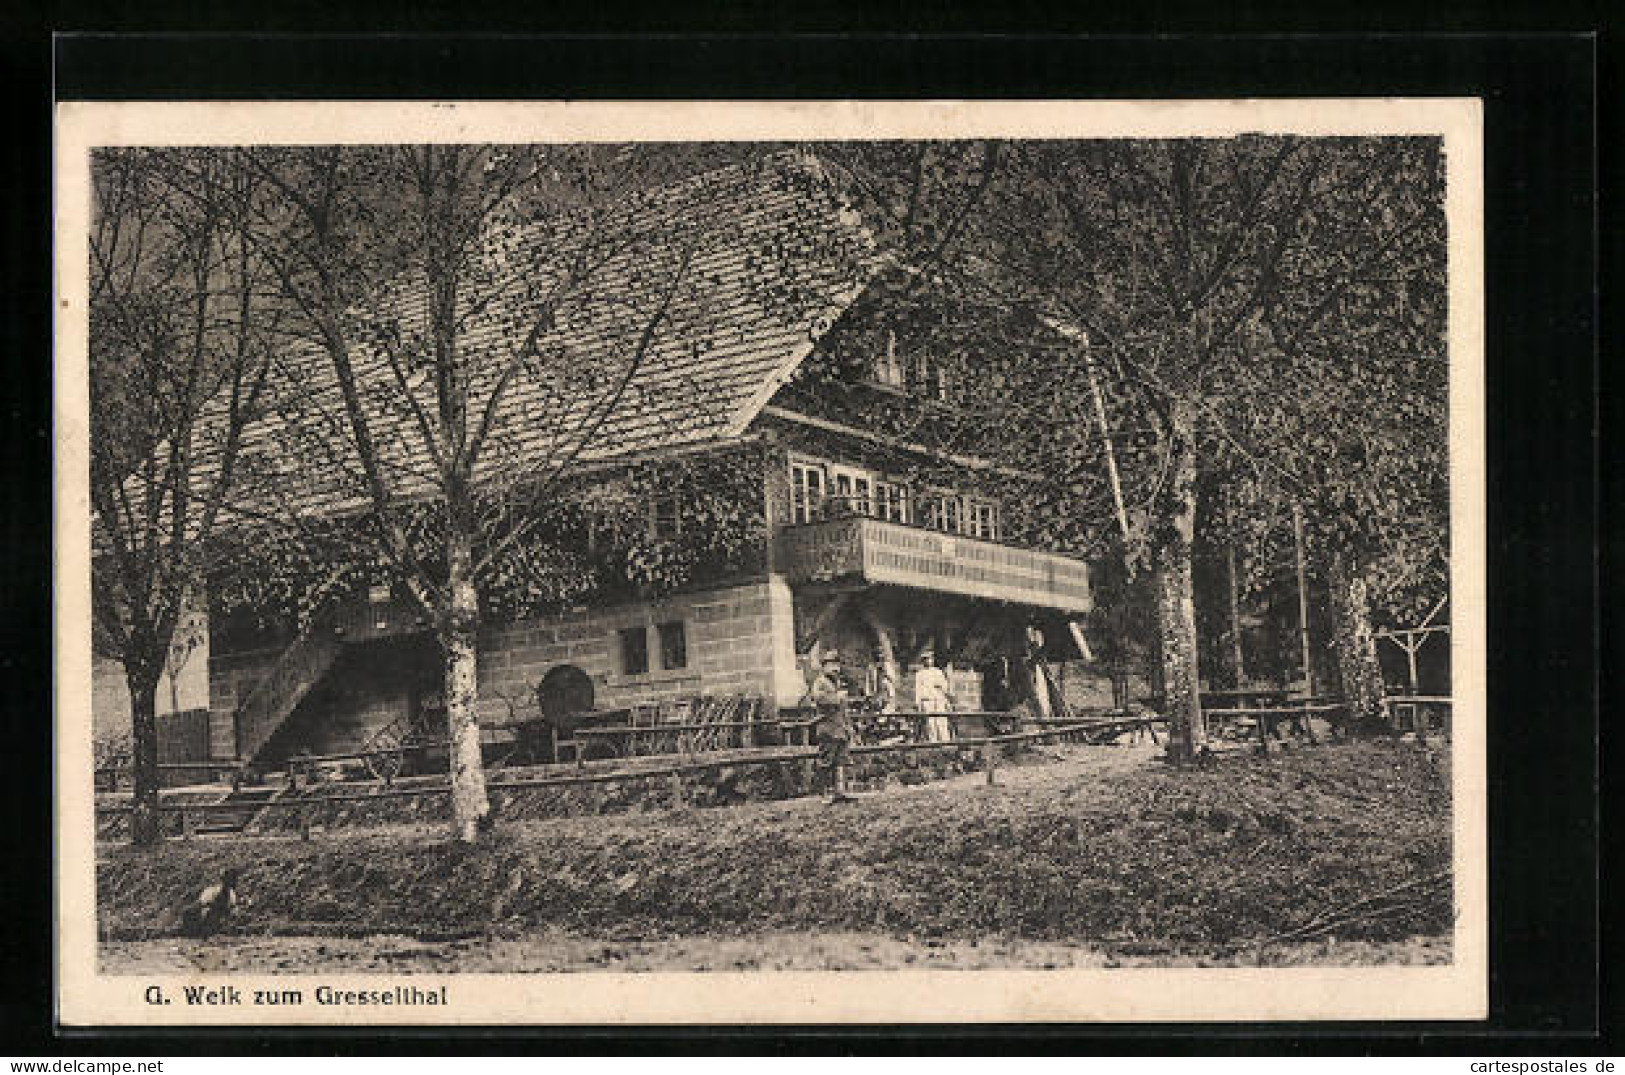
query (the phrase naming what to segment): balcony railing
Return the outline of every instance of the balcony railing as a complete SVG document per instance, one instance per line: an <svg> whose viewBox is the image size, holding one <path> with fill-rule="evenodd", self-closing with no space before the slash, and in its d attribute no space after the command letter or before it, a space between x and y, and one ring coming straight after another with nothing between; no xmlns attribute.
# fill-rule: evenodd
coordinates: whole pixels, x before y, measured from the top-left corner
<svg viewBox="0 0 1625 1075"><path fill-rule="evenodd" d="M1053 553L1020 549L987 540L942 532L856 515L784 527L776 539L779 568L792 583L859 580L1080 613L1093 607L1086 563Z"/></svg>

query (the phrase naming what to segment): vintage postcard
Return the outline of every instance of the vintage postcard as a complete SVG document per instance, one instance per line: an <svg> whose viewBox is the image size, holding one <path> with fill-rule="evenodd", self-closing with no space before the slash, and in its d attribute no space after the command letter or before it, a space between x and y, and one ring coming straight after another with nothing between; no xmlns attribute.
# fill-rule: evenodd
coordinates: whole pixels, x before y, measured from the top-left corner
<svg viewBox="0 0 1625 1075"><path fill-rule="evenodd" d="M60 1019L66 1026L1482 1019L1487 1011L1481 109L1473 99L1101 102L61 103L56 138L57 932Z"/></svg>

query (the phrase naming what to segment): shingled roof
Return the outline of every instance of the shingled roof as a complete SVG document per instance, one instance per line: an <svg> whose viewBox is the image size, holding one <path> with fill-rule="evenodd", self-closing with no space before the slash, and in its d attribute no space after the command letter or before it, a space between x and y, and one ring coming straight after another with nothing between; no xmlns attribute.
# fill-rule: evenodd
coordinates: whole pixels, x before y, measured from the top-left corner
<svg viewBox="0 0 1625 1075"><path fill-rule="evenodd" d="M548 469L567 459L579 464L738 437L864 286L873 268L871 244L855 215L839 203L813 160L782 152L761 163L712 171L624 199L608 214L578 213L494 228L463 307L460 343L472 371L471 412L481 412L532 329L536 339L493 407L493 430L476 477L503 482ZM339 513L366 505L330 361L311 346L279 356L270 411L251 428L244 455L261 512L267 479L303 510ZM424 362L427 288L421 279L401 278L355 317L352 356L368 415L395 492L404 496L433 495L436 464L406 393L433 414L434 385ZM552 317L537 329L538 314L552 301ZM576 282L562 301L557 294L567 278Z"/></svg>

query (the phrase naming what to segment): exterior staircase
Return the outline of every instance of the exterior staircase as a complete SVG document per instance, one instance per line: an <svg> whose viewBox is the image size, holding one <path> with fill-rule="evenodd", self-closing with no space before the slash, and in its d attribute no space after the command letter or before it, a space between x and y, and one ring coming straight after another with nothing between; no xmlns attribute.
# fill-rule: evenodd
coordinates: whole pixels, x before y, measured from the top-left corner
<svg viewBox="0 0 1625 1075"><path fill-rule="evenodd" d="M287 789L280 786L241 788L234 790L218 801L220 807L230 806L235 809L211 809L205 816L207 820L193 829L193 834L198 836L239 834L248 830L264 811L267 803L281 797Z"/></svg>
<svg viewBox="0 0 1625 1075"><path fill-rule="evenodd" d="M262 750L310 691L331 669L343 648L343 644L330 627L317 626L308 631L285 650L271 670L238 707L234 717L239 758L247 765L253 765Z"/></svg>

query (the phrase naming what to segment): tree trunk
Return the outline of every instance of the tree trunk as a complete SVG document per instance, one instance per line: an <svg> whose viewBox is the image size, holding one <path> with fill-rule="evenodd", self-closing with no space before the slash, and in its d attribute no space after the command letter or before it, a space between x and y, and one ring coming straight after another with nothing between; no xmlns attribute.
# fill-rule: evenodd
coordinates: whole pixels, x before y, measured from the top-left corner
<svg viewBox="0 0 1625 1075"><path fill-rule="evenodd" d="M1177 762L1190 760L1206 747L1205 724L1200 705L1200 688L1192 561L1196 511L1196 401L1174 400L1170 408L1168 437L1169 463L1166 483L1155 505L1157 515L1152 528L1152 581L1156 606L1164 701L1170 724L1170 757Z"/></svg>
<svg viewBox="0 0 1625 1075"><path fill-rule="evenodd" d="M1032 699L1035 711L1034 715L1038 718L1047 720L1053 718L1053 707L1048 683L1045 676L1041 657L1035 655L1028 661L1026 670L1030 695Z"/></svg>
<svg viewBox="0 0 1625 1075"><path fill-rule="evenodd" d="M1316 693L1309 620L1309 605L1303 518L1301 508L1295 502L1292 509L1298 624L1298 635L1305 696L1312 697Z"/></svg>
<svg viewBox="0 0 1625 1075"><path fill-rule="evenodd" d="M862 610L862 617L874 636L880 664L881 685L880 700L884 711L894 711L897 707L900 688L900 669L892 630L883 620L877 611L866 606Z"/></svg>
<svg viewBox="0 0 1625 1075"><path fill-rule="evenodd" d="M1370 619L1367 585L1362 573L1340 555L1333 555L1329 565L1329 579L1336 632L1335 647L1343 698L1349 704L1352 727L1379 728L1384 722L1384 688L1373 626Z"/></svg>
<svg viewBox="0 0 1625 1075"><path fill-rule="evenodd" d="M479 613L477 590L471 577L472 557L470 542L463 536L454 536L448 543L448 598L441 628L441 640L445 662L445 686L453 831L457 840L474 843L488 824L490 809L486 786L478 721L477 648Z"/></svg>
<svg viewBox="0 0 1625 1075"><path fill-rule="evenodd" d="M1228 629L1232 667L1232 686L1239 689L1246 683L1246 675L1240 612L1238 570L1234 544L1226 546L1228 602Z"/></svg>
<svg viewBox="0 0 1625 1075"><path fill-rule="evenodd" d="M126 665L126 680L131 700L132 722L132 807L130 826L131 842L137 846L153 846L161 841L160 784L158 765L158 740L156 724L156 695L160 676L156 666L149 668L139 663Z"/></svg>

